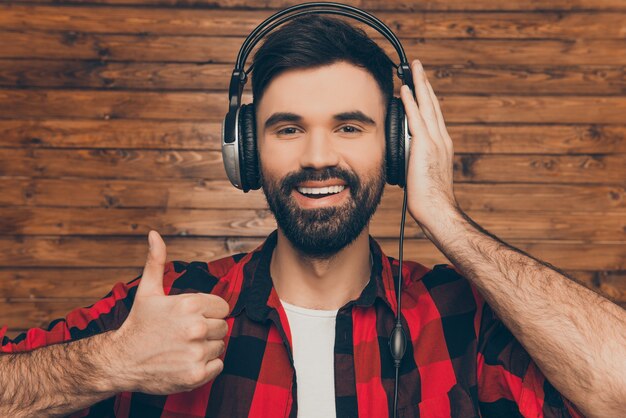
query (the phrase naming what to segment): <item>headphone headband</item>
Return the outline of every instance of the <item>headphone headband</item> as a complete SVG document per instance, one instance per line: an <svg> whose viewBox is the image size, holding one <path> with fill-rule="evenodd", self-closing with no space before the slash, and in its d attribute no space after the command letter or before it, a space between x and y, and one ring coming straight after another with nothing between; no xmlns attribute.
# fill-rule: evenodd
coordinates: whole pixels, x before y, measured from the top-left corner
<svg viewBox="0 0 626 418"><path fill-rule="evenodd" d="M402 62L407 62L403 48L392 31L380 20L376 17L362 10L355 7L339 3L331 2L309 2L293 6L278 12L268 18L264 21L248 35L238 55L235 68L243 69L246 60L249 53L256 43L267 33L286 21L301 15L308 14L319 14L323 13L332 14L337 14L353 18L367 24L375 29L388 39L393 44ZM298 12L286 17L283 16L292 12ZM284 17L277 22L272 22L282 17ZM271 23L271 27L265 28ZM336 8L339 10L332 10Z"/></svg>

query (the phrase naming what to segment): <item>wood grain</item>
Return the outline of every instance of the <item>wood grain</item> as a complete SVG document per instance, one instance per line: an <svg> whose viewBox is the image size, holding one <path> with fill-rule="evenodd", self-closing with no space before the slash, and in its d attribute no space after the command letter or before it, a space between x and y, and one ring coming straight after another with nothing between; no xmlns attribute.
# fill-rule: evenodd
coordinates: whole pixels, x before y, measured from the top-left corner
<svg viewBox="0 0 626 418"><path fill-rule="evenodd" d="M476 0L469 2L462 0L434 0L427 2L417 2L410 0L347 0L342 3L362 8L367 11L392 10L412 11L419 10L429 11L436 10L452 11L457 10L477 10L481 11L504 10L539 10L561 10L565 11L578 10L626 10L626 5L620 0L518 0L514 2L503 2L499 0ZM219 2L212 0L21 0L20 3L94 4L162 6L204 8L244 8L248 7L283 8L293 5L293 1L283 0L264 0L261 5L257 0L223 0Z"/></svg>
<svg viewBox="0 0 626 418"><path fill-rule="evenodd" d="M232 65L243 42L243 38L218 36L214 37L155 35L142 34L136 35L90 34L76 32L0 31L0 38L4 42L0 52L0 58L15 58L76 59L111 61L227 63ZM409 60L417 58L430 65L545 65L549 66L588 65L607 65L614 66L626 64L626 44L620 39L547 39L543 40L511 39L403 39L402 43ZM392 45L385 43L380 45L395 62L399 60Z"/></svg>
<svg viewBox="0 0 626 418"><path fill-rule="evenodd" d="M196 91L217 90L224 96L234 67L227 64L124 62L109 62L97 60L88 60L0 59L0 87L34 87L84 89L173 91ZM626 79L623 66L597 65L565 66L536 66L450 65L432 65L428 63L424 67L436 94L517 94L526 95L530 92L541 95L620 95L626 92ZM395 95L399 98L399 84L396 80Z"/></svg>
<svg viewBox="0 0 626 418"><path fill-rule="evenodd" d="M128 282L141 274L143 270L143 265L136 268L48 268L44 270L40 268L0 268L0 293L3 303L0 307L0 311L6 315L6 311L8 304L18 301L41 299L55 300L72 299L90 299L97 300L109 293L115 282ZM1 319L0 324L5 324Z"/></svg>
<svg viewBox="0 0 626 418"><path fill-rule="evenodd" d="M263 20L277 10L200 10L133 7L102 7L96 12L93 7L68 6L64 7L41 5L2 5L0 9L0 30L28 30L52 32L69 31L88 33L143 34L217 36L246 36ZM555 38L622 39L626 31L626 13L612 12L572 12L566 13L553 11L512 13L492 12L487 13L449 12L415 13L384 11L375 15L391 28L399 38L440 38L502 39ZM369 36L377 40L385 39L377 31L353 19L340 17L357 26L363 28Z"/></svg>
<svg viewBox="0 0 626 418"><path fill-rule="evenodd" d="M260 190L243 193L228 183L221 161L221 122L227 108L226 91L235 57L248 32L264 18L294 2L282 0L20 0L0 4L0 296L0 327L7 324L10 336L30 327L44 325L77 307L89 305L106 294L115 282L127 282L139 275L147 253L146 232L155 228L165 235L169 260L210 260L255 248L276 225ZM410 59L421 58L441 105L454 146L455 194L461 207L486 230L539 258L567 271L575 280L626 307L626 3L622 0L436 0L425 2L402 0L347 0L351 4L374 13L397 33ZM371 230L389 255L397 256L402 189L387 186L379 209L372 220ZM410 219L406 228L405 257L430 266L448 261ZM374 30L359 24L395 61L399 61L391 46ZM252 101L248 84L242 101Z"/></svg>

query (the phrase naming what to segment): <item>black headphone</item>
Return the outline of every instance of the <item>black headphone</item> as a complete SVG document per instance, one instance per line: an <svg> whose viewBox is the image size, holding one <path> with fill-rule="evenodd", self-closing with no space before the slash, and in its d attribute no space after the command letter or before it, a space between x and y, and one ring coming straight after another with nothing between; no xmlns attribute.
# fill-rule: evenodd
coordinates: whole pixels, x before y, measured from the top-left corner
<svg viewBox="0 0 626 418"><path fill-rule="evenodd" d="M415 92L412 73L402 46L396 36L384 23L374 16L358 8L335 2L309 2L290 7L276 13L265 20L249 34L238 53L229 88L229 110L222 122L222 153L224 165L229 179L234 186L246 192L261 188L261 183L255 129L256 125L254 104L241 105L241 98L247 75L251 70L244 71L244 64L250 52L263 36L286 21L305 14L333 14L347 16L367 24L375 29L391 42L400 58L400 64L395 65L398 77L408 86L415 97ZM406 350L406 335L401 322L401 298L404 227L407 202L406 176L411 138L402 100L396 97L392 97L388 106L385 124L386 152L386 175L387 183L405 188L400 231L399 274L397 286L397 311L395 325L389 339L389 345L395 368L395 379L393 413L397 417L399 374L400 364Z"/></svg>
<svg viewBox="0 0 626 418"><path fill-rule="evenodd" d="M244 71L245 62L250 52L262 37L279 25L297 16L308 14L336 14L351 17L369 25L386 37L394 46L401 60L400 64L395 66L400 79L414 91L412 74L402 46L391 30L379 19L355 7L333 2L309 2L290 7L270 16L249 34L239 51L229 87L229 110L222 122L222 153L224 165L229 179L234 186L246 192L261 188L261 179L258 161L255 112L254 104L241 105L241 98L247 75L251 70ZM386 152L386 173L387 183L404 187L406 170L408 163L408 151L410 138L408 124L401 99L393 96L388 106L385 124Z"/></svg>

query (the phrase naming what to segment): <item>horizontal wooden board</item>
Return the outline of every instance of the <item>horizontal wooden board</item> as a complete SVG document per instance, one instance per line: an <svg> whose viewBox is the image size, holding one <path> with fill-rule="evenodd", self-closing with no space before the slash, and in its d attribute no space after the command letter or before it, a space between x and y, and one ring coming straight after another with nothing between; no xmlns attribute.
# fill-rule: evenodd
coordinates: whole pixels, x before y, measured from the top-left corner
<svg viewBox="0 0 626 418"><path fill-rule="evenodd" d="M244 193L232 186L228 180L186 180L150 179L150 187L146 187L146 180L129 180L113 179L109 180L87 179L24 179L0 177L0 188L4 191L0 195L0 205L17 205L77 207L144 207L197 208L251 208L262 209L268 207L260 190ZM579 191L579 201L597 197L590 201L610 204L611 200L606 198L606 192L616 193L615 204L626 200L626 191L610 187L599 193L586 194L587 186L578 186L585 189ZM81 193L75 193L78 187ZM565 190L563 194L569 194Z"/></svg>
<svg viewBox="0 0 626 418"><path fill-rule="evenodd" d="M0 205L4 206L104 208L218 209L267 209L267 204L261 189L245 193L235 188L226 180L151 180L147 188L144 180L52 179L34 179L0 178ZM506 184L455 183L454 191L460 206L465 210L491 211L555 212L573 210L584 212L608 212L626 210L626 188L622 186L549 184ZM402 188L386 185L380 207L398 210L402 207Z"/></svg>
<svg viewBox="0 0 626 418"><path fill-rule="evenodd" d="M209 151L103 150L98 149L82 150L20 149L0 148L0 176L41 178L74 177L97 179L143 179L148 181L169 179L226 180L221 152ZM456 154L454 158L454 181L508 183L546 183L607 184L623 186L626 178L626 154L606 155L578 155L574 156L546 155Z"/></svg>
<svg viewBox="0 0 626 418"><path fill-rule="evenodd" d="M361 8L369 12L380 10L428 11L441 10L453 11L458 10L477 10L482 11L517 10L521 11L530 10L542 11L547 10L626 10L626 6L622 0L517 0L513 2L503 2L499 0L474 0L470 2L463 0L433 0L426 2L417 2L410 0L344 0L343 3ZM219 2L212 0L20 0L20 3L91 4L161 6L204 8L216 9L231 8L285 8L294 4L289 0L265 0L261 3L257 0L223 0Z"/></svg>
<svg viewBox="0 0 626 418"><path fill-rule="evenodd" d="M90 33L183 35L216 36L246 36L276 10L200 10L134 7L102 7L98 8L74 6L62 7L43 5L28 5L15 4L0 6L0 30L72 31ZM591 39L623 38L626 33L626 14L615 12L574 12L510 13L494 12L468 13L448 12L416 13L385 11L375 15L391 28L399 38L487 38L502 39L548 38ZM378 40L384 39L377 31L353 19L345 18L351 24L365 29L368 35Z"/></svg>
<svg viewBox="0 0 626 418"><path fill-rule="evenodd" d="M27 268L14 269L10 268L0 268L0 297L6 303L11 303L18 299L80 299L91 298L97 300L109 293L116 282L129 282L143 272L143 266L134 268Z"/></svg>
<svg viewBox="0 0 626 418"><path fill-rule="evenodd" d="M181 209L159 208L131 209L107 208L62 208L10 206L0 208L0 235L87 235L91 236L146 235L152 228L167 236L208 236L217 237L242 236L255 237L268 234L276 228L275 219L269 210L234 209L227 211L220 209ZM626 210L621 209L608 212L582 212L574 210L568 212L482 211L467 210L467 214L485 229L503 239L566 240L609 241L626 241ZM370 231L375 236L383 238L393 238L399 235L401 216L400 210L386 208L384 204L376 211L370 225ZM425 238L422 230L408 214L404 233L407 238Z"/></svg>
<svg viewBox="0 0 626 418"><path fill-rule="evenodd" d="M467 96L446 96L438 95L444 117L447 120L462 123L500 123L504 122L527 123L617 123L625 121L623 116L626 109L626 97L561 97L539 96L526 97L518 96L495 96L489 97Z"/></svg>
<svg viewBox="0 0 626 418"><path fill-rule="evenodd" d="M179 121L151 121L118 119L105 121L92 120L0 120L0 147L53 148L132 148L175 150L221 150L221 122ZM626 153L626 125L524 125L520 126L492 125L472 125L448 123L447 129L454 142L454 148L456 153L563 154L603 154Z"/></svg>
<svg viewBox="0 0 626 418"><path fill-rule="evenodd" d="M92 91L70 90L36 90L2 89L0 93L0 119L23 118L88 118L105 120L123 118L174 120L196 120L217 122L222 120L228 109L226 95L215 93L181 93ZM244 101L250 101L249 94Z"/></svg>
<svg viewBox="0 0 626 418"><path fill-rule="evenodd" d="M74 32L53 33L36 31L0 31L3 46L0 50L0 58L91 59L111 61L225 63L232 65L244 41L244 37L210 37L190 36L89 34ZM418 58L428 65L544 65L548 66L603 65L617 66L626 64L626 44L621 40L588 40L584 39L560 40L472 39L402 39L402 44L409 60ZM392 44L382 43L382 47L395 63L399 61Z"/></svg>
<svg viewBox="0 0 626 418"><path fill-rule="evenodd" d="M20 120L0 120L0 147L55 148L94 148L139 149L190 150L221 150L221 122L183 121L162 121L126 120L122 119L112 120ZM607 127L603 128L592 126L573 128L566 137L559 139L573 143L578 143L580 147L585 142L605 144L610 149L619 149L621 143L626 149L626 144L613 137L626 134L626 125L622 127ZM577 135L578 139L572 137ZM595 135L596 139L591 138Z"/></svg>
<svg viewBox="0 0 626 418"><path fill-rule="evenodd" d="M410 0L356 0L362 7L366 8L392 10L438 10L442 9L447 10L545 10L608 9L619 10L624 9L625 5L618 0L517 0L511 4L496 0L480 0L469 2L462 0L437 0L426 2L417 2ZM240 5L239 1L249 5L255 4L253 0L227 0L227 4L232 1ZM159 1L182 2L187 0L156 0ZM137 1L135 0L109 0L112 1ZM281 7L286 7L286 4L279 3ZM209 1L207 0L189 0L192 1ZM282 0L269 0L281 2ZM108 0L95 0L98 1L110 1ZM138 0L141 1L151 1L149 0Z"/></svg>
<svg viewBox="0 0 626 418"><path fill-rule="evenodd" d="M0 59L0 87L86 88L91 89L125 90L192 91L220 90L225 96L234 65L222 64L167 63L111 62L89 60ZM436 94L516 94L527 95L530 91L534 95L618 95L626 93L626 79L623 66L519 66L426 65L425 70ZM399 82L396 78L395 95L399 97Z"/></svg>
<svg viewBox="0 0 626 418"><path fill-rule="evenodd" d="M482 182L500 182L506 177L508 182L571 183L607 183L623 185L626 178L626 166L623 154L608 156L597 155L577 156L562 156L540 155L525 156L517 155L488 155L467 154L454 156L455 181L476 181L477 177Z"/></svg>
<svg viewBox="0 0 626 418"><path fill-rule="evenodd" d="M113 267L138 267L144 264L147 252L147 236L136 237L44 236L0 236L0 267L96 267L100 266ZM626 242L605 243L599 242L592 243L580 241L509 240L508 243L529 253L562 269L581 270L626 270ZM263 238L234 237L218 238L188 237L174 237L164 236L167 249L167 260L212 260L235 253L250 251L262 242ZM446 262L447 258L427 239L406 239L404 243L404 257L428 265ZM380 239L383 249L388 255L397 256L398 250L398 239Z"/></svg>
<svg viewBox="0 0 626 418"><path fill-rule="evenodd" d="M425 70L434 92L438 93L471 94L503 94L507 93L541 95L579 94L598 95L602 94L613 95L620 95L626 93L626 74L623 66L591 66L587 65L575 66L539 66L533 65L525 66L521 65L492 67L484 65L425 65Z"/></svg>
<svg viewBox="0 0 626 418"><path fill-rule="evenodd" d="M137 119L221 122L228 109L227 96L221 93L179 92L136 92L112 91L0 89L0 119L42 119L71 118L107 120L114 119ZM446 123L563 123L623 124L626 111L626 97L580 96L555 97L547 96L466 96L437 94ZM247 93L242 99L243 104L253 101Z"/></svg>
<svg viewBox="0 0 626 418"><path fill-rule="evenodd" d="M205 179L227 179L223 166L221 152L213 151L164 151L142 150L57 150L37 149L29 150L0 148L0 176L59 177L106 178L110 179L133 178L148 181L155 179L192 178L196 180Z"/></svg>

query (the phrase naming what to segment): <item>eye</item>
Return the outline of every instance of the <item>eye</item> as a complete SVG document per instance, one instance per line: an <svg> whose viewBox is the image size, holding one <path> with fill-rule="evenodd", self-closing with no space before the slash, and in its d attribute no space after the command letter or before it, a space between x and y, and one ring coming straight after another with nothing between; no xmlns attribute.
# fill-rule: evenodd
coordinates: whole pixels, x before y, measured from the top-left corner
<svg viewBox="0 0 626 418"><path fill-rule="evenodd" d="M277 131L276 132L277 135L288 135L296 133L296 132L294 131L298 129L294 127L285 127L287 128L283 128Z"/></svg>
<svg viewBox="0 0 626 418"><path fill-rule="evenodd" d="M340 128L341 129L348 129L343 131L346 133L354 133L363 132L358 127L351 125L346 125Z"/></svg>

